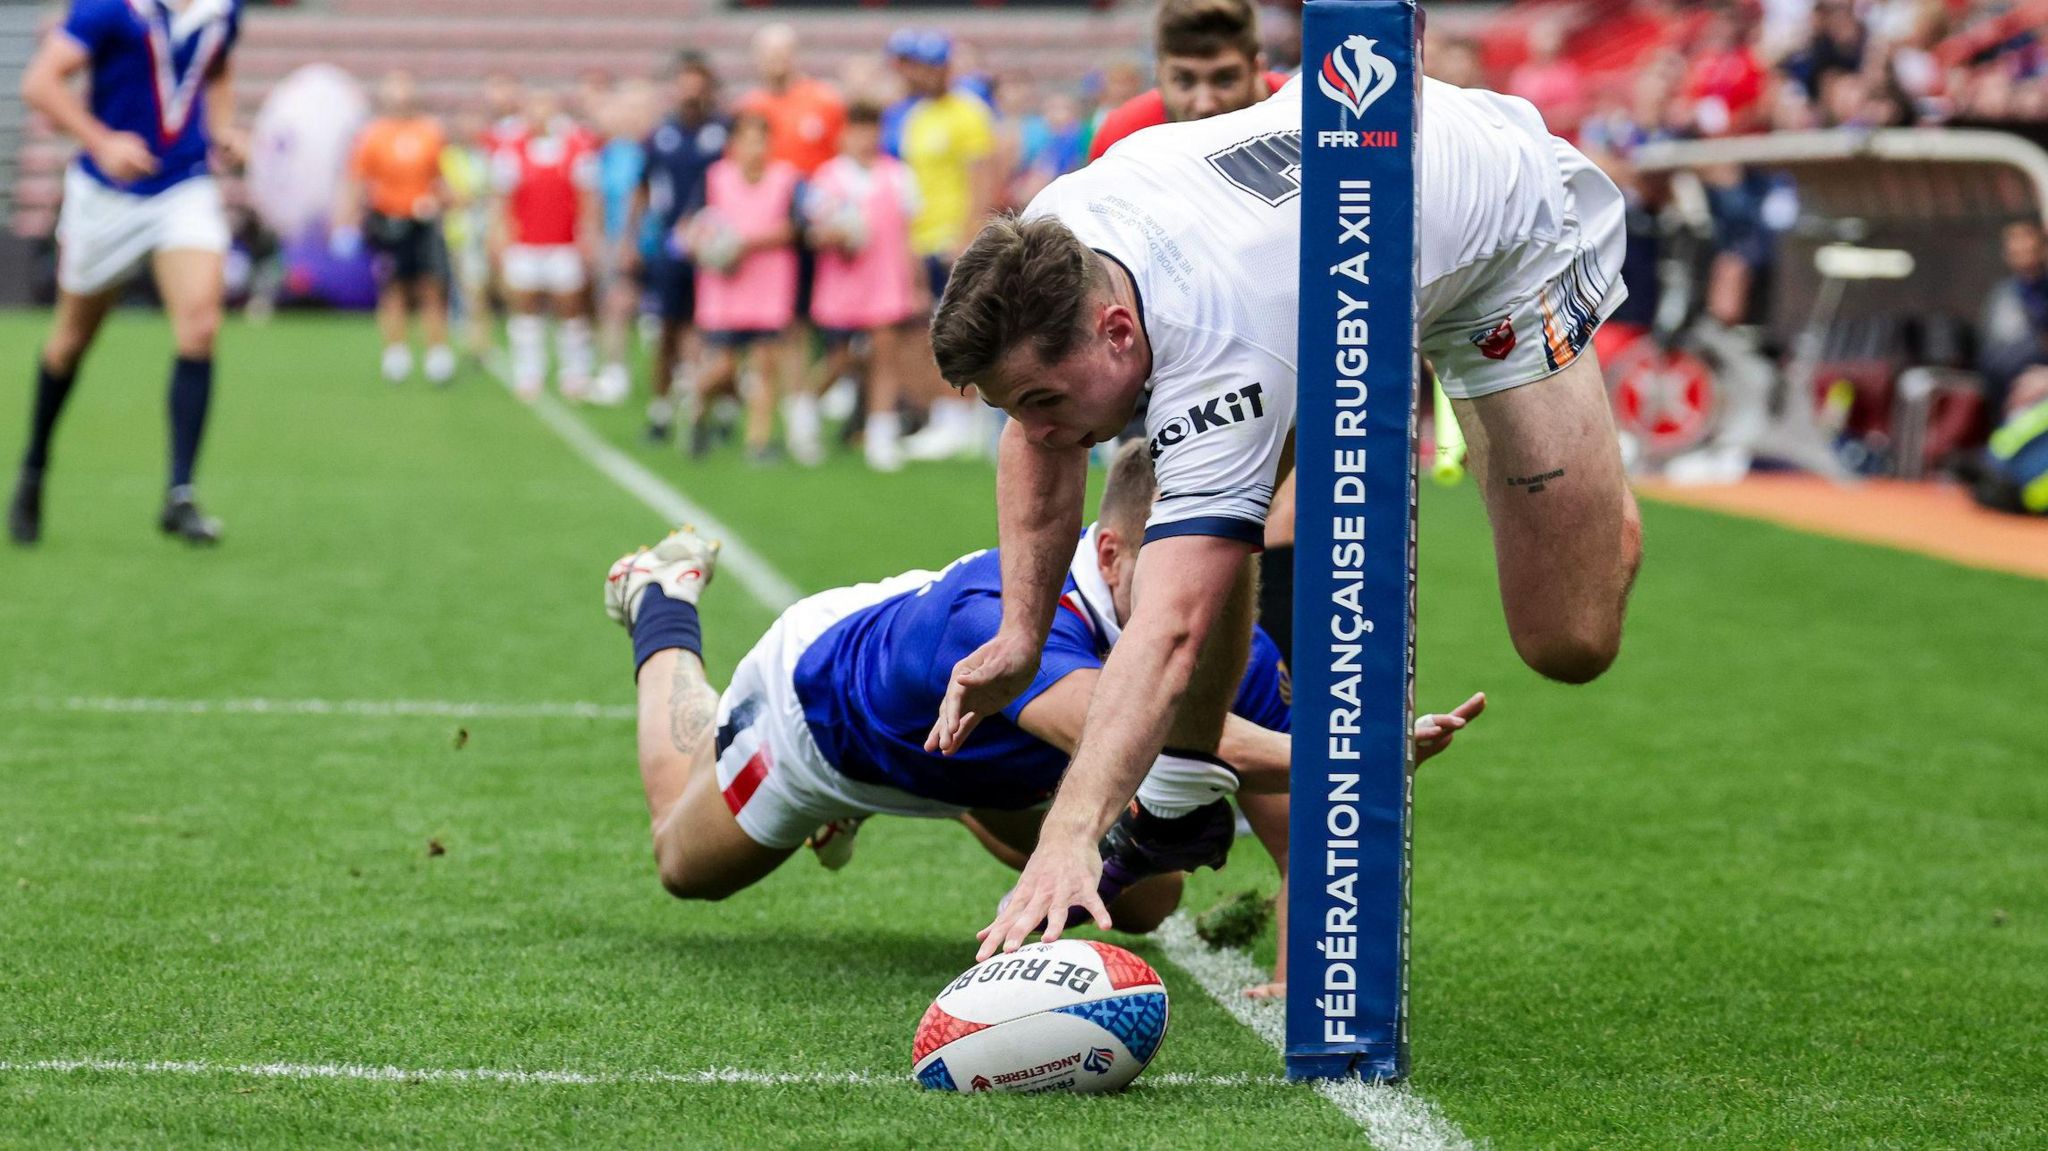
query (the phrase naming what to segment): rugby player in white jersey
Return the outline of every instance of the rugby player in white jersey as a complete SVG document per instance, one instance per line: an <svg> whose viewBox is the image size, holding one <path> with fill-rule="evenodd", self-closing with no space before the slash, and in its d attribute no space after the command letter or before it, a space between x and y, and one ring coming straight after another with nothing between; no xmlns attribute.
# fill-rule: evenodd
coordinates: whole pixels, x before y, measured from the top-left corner
<svg viewBox="0 0 2048 1151"><path fill-rule="evenodd" d="M1146 432L1157 461L1159 489L1137 565L1134 615L1102 673L1074 759L1012 900L983 933L982 955L1018 946L1043 923L1045 940L1058 937L1065 906L1086 906L1104 927L1095 845L1162 748L1214 749L1230 691L1245 663L1253 600L1249 572L1294 427L1300 226L1298 175L1303 86L1298 78L1261 105L1199 122L1164 125L1134 135L1092 166L1054 181L1021 215L991 222L964 253L933 320L934 356L950 383L974 386L1013 417L1001 443L998 492L1004 610L998 635L957 664L928 746L958 754L981 718L1001 710L1033 677L1080 519L1089 447L1116 435L1147 394ZM1535 671L1580 684L1602 674L1618 653L1627 593L1640 557L1638 517L1627 487L1591 335L1622 300L1623 202L1613 184L1520 100L1425 80L1417 161L1422 187L1417 351L1429 358L1457 410L1489 510L1506 621L1519 654Z"/></svg>

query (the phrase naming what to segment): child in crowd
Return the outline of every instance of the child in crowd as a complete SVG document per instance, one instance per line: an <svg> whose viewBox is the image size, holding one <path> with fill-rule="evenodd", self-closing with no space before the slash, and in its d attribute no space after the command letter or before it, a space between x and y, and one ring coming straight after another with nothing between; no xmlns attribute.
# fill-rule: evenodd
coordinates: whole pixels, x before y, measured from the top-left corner
<svg viewBox="0 0 2048 1151"><path fill-rule="evenodd" d="M780 378L787 332L794 320L797 285L795 201L801 177L792 165L769 158L769 122L758 113L743 113L734 120L727 152L706 174L706 209L679 225L682 243L697 266L696 322L709 353L707 363L697 377L696 410L690 441L691 455L700 456L711 447L707 408L713 399L735 391L742 352L747 354L754 384L746 393L746 442L751 460L772 461L776 382ZM821 457L814 404L807 429L793 420L789 436L793 454L809 463Z"/></svg>
<svg viewBox="0 0 2048 1151"><path fill-rule="evenodd" d="M907 347L900 330L925 310L923 268L909 245L909 223L918 209L915 181L903 163L881 152L881 106L859 101L849 108L839 155L821 167L805 191L804 215L809 241L819 254L811 313L830 349L822 380L836 379L852 369L857 337L866 336L871 354L865 389L865 457L870 468L895 472L903 467L898 408L900 389L899 360ZM813 424L816 409L800 396L792 398L792 414L808 406Z"/></svg>

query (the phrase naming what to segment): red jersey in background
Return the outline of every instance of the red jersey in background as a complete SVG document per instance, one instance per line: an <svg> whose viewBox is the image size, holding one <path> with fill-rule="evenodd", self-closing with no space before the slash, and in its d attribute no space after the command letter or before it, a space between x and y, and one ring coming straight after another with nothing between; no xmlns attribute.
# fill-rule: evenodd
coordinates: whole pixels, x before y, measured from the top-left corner
<svg viewBox="0 0 2048 1151"><path fill-rule="evenodd" d="M1105 118L1091 141L1088 158L1090 162L1100 158L1112 145L1139 130L1169 122L1162 96L1156 88L1132 98L1110 112ZM1279 90L1289 79L1285 74L1269 71L1264 74L1268 96Z"/></svg>
<svg viewBox="0 0 2048 1151"><path fill-rule="evenodd" d="M583 195L596 187L597 148L593 139L581 129L565 122L550 127L546 134L527 134L498 151L494 159L497 183L506 196L512 243L532 246L575 245L581 223Z"/></svg>

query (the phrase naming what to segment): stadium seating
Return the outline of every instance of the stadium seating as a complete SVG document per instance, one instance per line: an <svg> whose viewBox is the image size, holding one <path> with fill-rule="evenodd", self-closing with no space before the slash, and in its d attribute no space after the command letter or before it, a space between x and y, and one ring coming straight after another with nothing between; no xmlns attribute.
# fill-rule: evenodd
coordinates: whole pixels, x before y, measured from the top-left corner
<svg viewBox="0 0 2048 1151"><path fill-rule="evenodd" d="M271 87L294 69L313 62L331 62L366 79L395 66L415 72L428 108L445 114L474 97L485 74L494 70L563 84L594 68L621 74L657 74L673 51L690 46L707 52L735 92L745 87L749 73L747 43L754 30L773 19L786 19L800 30L807 70L831 78L849 57L879 55L888 33L904 21L940 24L965 41L989 49L1000 46L1002 72L1067 87L1114 55L1143 50L1151 6L1128 2L1108 11L1052 21L1027 11L735 13L714 0L609 0L599 11L566 16L560 0L335 0L321 9L250 11L236 62L242 110L251 116ZM12 226L19 236L46 236L53 226L61 169L72 148L45 126L31 121L18 146L10 146L0 118L0 151L19 162Z"/></svg>

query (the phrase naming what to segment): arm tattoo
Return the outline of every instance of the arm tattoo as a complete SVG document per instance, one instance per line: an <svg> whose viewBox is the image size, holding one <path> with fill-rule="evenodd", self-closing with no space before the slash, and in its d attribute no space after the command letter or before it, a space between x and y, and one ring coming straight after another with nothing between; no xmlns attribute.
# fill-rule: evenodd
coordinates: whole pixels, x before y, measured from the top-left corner
<svg viewBox="0 0 2048 1151"><path fill-rule="evenodd" d="M703 680L701 673L685 655L678 655L671 690L671 742L676 750L686 755L692 755L715 721L718 697Z"/></svg>
<svg viewBox="0 0 2048 1151"><path fill-rule="evenodd" d="M1526 488L1530 495L1544 491L1548 483L1566 475L1566 469L1560 467L1540 474L1529 476L1510 476L1506 481L1508 486Z"/></svg>

